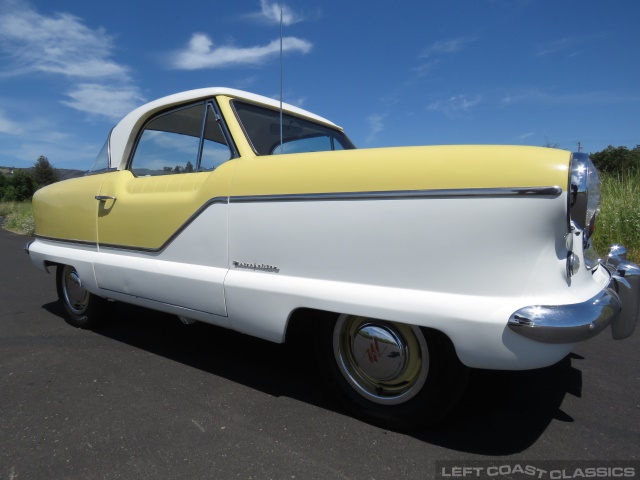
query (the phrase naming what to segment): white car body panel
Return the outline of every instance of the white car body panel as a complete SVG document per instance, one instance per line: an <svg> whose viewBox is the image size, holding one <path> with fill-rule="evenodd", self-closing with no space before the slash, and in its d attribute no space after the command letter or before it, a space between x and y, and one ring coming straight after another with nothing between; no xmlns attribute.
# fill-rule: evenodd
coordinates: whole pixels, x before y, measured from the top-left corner
<svg viewBox="0 0 640 480"><path fill-rule="evenodd" d="M220 325L276 342L283 342L290 315L300 307L372 317L439 329L450 337L462 362L471 367L519 369L534 368L556 362L569 352L573 345L541 344L515 334L506 327L505 318L523 306L537 303L562 304L582 302L603 288L608 275L578 274L568 284L564 271L565 260L556 256L555 245L548 240L556 237L548 220L567 198L563 195L556 199L519 198L511 200L512 209L504 209L504 199L482 199L465 203L461 212L459 199L432 199L288 202L249 202L211 205L187 226L162 252L154 253L110 249L81 249L47 245L47 259L57 256L78 268L87 289L100 295ZM430 255L434 231L451 231L450 241ZM537 255L524 255L518 269L500 259L537 248ZM239 268L231 262L275 266L279 271ZM398 238L399 225L409 223L415 226L409 234ZM501 203L501 218L485 215ZM456 235L462 224L467 232L485 232L481 235ZM477 257L466 247L471 237L474 242L473 252L482 251L484 255ZM38 242L31 254L38 255L46 244Z"/></svg>

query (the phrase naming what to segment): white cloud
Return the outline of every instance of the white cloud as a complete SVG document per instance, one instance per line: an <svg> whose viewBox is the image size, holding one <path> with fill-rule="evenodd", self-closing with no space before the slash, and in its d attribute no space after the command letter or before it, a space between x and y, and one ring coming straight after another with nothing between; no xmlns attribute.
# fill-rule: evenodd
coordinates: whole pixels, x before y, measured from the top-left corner
<svg viewBox="0 0 640 480"><path fill-rule="evenodd" d="M113 40L102 28L92 30L83 24L81 19L66 13L59 13L49 17L42 15L35 11L23 8L18 9L0 14L0 50L10 61L3 75L18 75L36 71L61 75L81 79L118 78L127 77L127 68L111 60Z"/></svg>
<svg viewBox="0 0 640 480"><path fill-rule="evenodd" d="M300 108L303 108L307 100L307 98L303 96L292 97L286 94L284 96L284 101L289 104L292 105L296 106ZM277 98L279 99L279 94Z"/></svg>
<svg viewBox="0 0 640 480"><path fill-rule="evenodd" d="M96 157L101 145L94 145L84 144L79 140L64 142L48 142L34 141L32 138L27 141L10 145L2 144L0 147L0 158L3 156L12 160L4 160L5 164L18 167L28 167L33 165L37 158L41 155L46 155L51 162L58 168L74 168L82 170L88 170L91 166Z"/></svg>
<svg viewBox="0 0 640 480"><path fill-rule="evenodd" d="M576 55L580 48L585 44L600 40L605 35L601 34L589 34L591 35L575 36L569 36L552 41L538 44L535 46L536 56L541 57L558 54L564 54L568 56L572 56Z"/></svg>
<svg viewBox="0 0 640 480"><path fill-rule="evenodd" d="M19 123L12 120L6 117L5 111L0 110L0 133L4 134L13 135L19 135L23 131L23 127Z"/></svg>
<svg viewBox="0 0 640 480"><path fill-rule="evenodd" d="M413 69L413 70L419 78L424 77L430 76L436 68L440 62L437 60L424 63L417 67Z"/></svg>
<svg viewBox="0 0 640 480"><path fill-rule="evenodd" d="M103 28L92 29L86 26L80 18L67 13L57 13L50 16L42 15L19 1L10 0L2 2L3 9L0 13L0 53L10 60L1 76L15 76L32 74L36 72L63 76L71 80L71 87L65 94L71 98L60 103L77 110L114 119L120 118L143 100L137 88L131 84L128 67L115 62L112 58L114 48L113 39Z"/></svg>
<svg viewBox="0 0 640 480"><path fill-rule="evenodd" d="M384 130L384 120L386 116L385 114L372 114L367 117L367 122L369 126L369 134L366 139L366 143L370 143L374 141L379 133Z"/></svg>
<svg viewBox="0 0 640 480"><path fill-rule="evenodd" d="M438 41L429 46L422 51L420 55L421 58L425 58L437 55L450 54L455 53L461 50L467 45L476 41L477 37L459 37L453 39Z"/></svg>
<svg viewBox="0 0 640 480"><path fill-rule="evenodd" d="M509 93L504 95L501 100L501 103L506 106L517 104L534 104L538 106L589 106L634 103L640 101L640 95L636 94L628 94L616 92L578 92L562 93L550 92L535 88L522 90L513 94Z"/></svg>
<svg viewBox="0 0 640 480"><path fill-rule="evenodd" d="M209 68L219 68L237 65L258 65L279 54L280 50L280 39L274 40L265 46L243 47L238 47L230 45L226 45L215 47L211 39L205 33L194 33L186 49L175 53L172 60L172 66L177 69L190 70ZM304 40L293 37L286 37L282 39L282 52L299 52L305 54L311 50L312 44Z"/></svg>
<svg viewBox="0 0 640 480"><path fill-rule="evenodd" d="M477 95L471 96L462 94L450 97L451 98L445 100L434 102L427 107L427 110L438 111L448 116L455 116L456 114L465 113L482 102L482 95Z"/></svg>
<svg viewBox="0 0 640 480"><path fill-rule="evenodd" d="M282 21L284 25L290 25L301 22L305 17L295 12L284 3L270 3L266 0L260 0L262 15L272 23L280 23L281 14L282 12Z"/></svg>
<svg viewBox="0 0 640 480"><path fill-rule="evenodd" d="M536 132L527 132L517 136L516 139L521 141L534 136L536 135Z"/></svg>
<svg viewBox="0 0 640 480"><path fill-rule="evenodd" d="M65 105L80 111L88 113L107 117L114 120L118 120L124 115L143 103L144 99L137 88L133 86L109 86L97 84L80 84L65 94L72 99L67 101L61 101Z"/></svg>

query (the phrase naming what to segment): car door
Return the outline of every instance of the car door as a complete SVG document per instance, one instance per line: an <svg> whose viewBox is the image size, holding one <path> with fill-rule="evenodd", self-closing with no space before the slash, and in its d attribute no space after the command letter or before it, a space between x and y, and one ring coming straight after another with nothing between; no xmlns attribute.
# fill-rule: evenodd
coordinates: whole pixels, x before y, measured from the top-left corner
<svg viewBox="0 0 640 480"><path fill-rule="evenodd" d="M228 269L227 246L227 196L233 162L228 162L234 155L220 126L213 102L200 102L161 113L147 122L141 130L128 168L114 173L104 182L96 199L98 203L98 242L100 257L94 268L98 285L107 297L109 292L130 297L131 303L158 303L154 307L160 310L175 311L167 306L185 309L184 315L198 317L198 313L219 316L209 321L227 326L223 282Z"/></svg>

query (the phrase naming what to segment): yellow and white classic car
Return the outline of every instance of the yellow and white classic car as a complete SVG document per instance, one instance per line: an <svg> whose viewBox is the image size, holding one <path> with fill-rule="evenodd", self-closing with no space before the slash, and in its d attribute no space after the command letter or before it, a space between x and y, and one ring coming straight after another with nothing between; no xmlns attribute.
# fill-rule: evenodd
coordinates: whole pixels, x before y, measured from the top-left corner
<svg viewBox="0 0 640 480"><path fill-rule="evenodd" d="M640 268L625 260L624 248L616 245L601 259L590 244L600 203L599 177L588 156L555 149L512 146L450 146L356 149L340 127L310 112L257 95L226 88L206 88L168 96L135 109L114 127L92 170L86 176L44 187L33 197L37 237L26 248L34 264L48 272L55 266L58 295L72 325L90 329L109 314L109 301L126 302L177 315L186 323L198 321L225 327L275 342L286 342L294 328L310 331L323 369L354 413L369 421L394 428L420 427L441 418L461 393L468 367L516 370L549 366L566 356L576 343L589 339L609 325L614 338L623 339L633 333L638 313Z"/></svg>

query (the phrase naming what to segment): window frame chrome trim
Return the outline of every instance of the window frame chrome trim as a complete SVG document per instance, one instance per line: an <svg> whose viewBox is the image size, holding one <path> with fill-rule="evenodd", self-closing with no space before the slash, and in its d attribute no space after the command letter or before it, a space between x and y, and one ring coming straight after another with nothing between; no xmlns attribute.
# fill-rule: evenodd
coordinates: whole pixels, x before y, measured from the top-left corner
<svg viewBox="0 0 640 480"><path fill-rule="evenodd" d="M212 105L214 113L218 116L219 120L218 122L221 128L223 135L227 141L227 144L231 151L232 155L230 160L237 158L240 156L234 139L228 127L227 123L218 103L216 98L214 97L207 101Z"/></svg>
<svg viewBox="0 0 640 480"><path fill-rule="evenodd" d="M107 167L102 169L94 170L87 170L83 176L87 176L114 171L118 170L118 167L111 167L111 141L112 133L116 126L113 126L109 132L106 143L107 147ZM100 151L97 155L99 156Z"/></svg>
<svg viewBox="0 0 640 480"><path fill-rule="evenodd" d="M200 105L203 105L204 109L199 141L199 145L197 153L196 164L192 173L196 173L210 170L199 170L204 143L204 130L206 127L206 121L208 113L208 106L211 105L214 113L220 118L216 120L221 129L221 133L226 142L230 152L230 156L229 161L239 157L237 147L229 130L215 98L216 97L202 99L194 102L170 106L167 108L156 112L146 119L136 134L135 143L132 149L124 169L129 171L133 174L135 178L141 178L132 171L132 163L142 135L149 123L162 116L170 114L174 112ZM109 144L109 159L110 157L110 142Z"/></svg>

